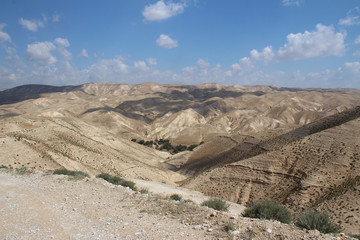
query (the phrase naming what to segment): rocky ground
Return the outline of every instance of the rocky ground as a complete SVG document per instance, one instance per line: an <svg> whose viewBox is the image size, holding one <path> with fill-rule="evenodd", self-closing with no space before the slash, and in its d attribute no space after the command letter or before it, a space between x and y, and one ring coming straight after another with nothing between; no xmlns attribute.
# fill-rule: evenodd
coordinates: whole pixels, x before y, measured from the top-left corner
<svg viewBox="0 0 360 240"><path fill-rule="evenodd" d="M47 174L30 170L24 171L20 174L3 168L0 172L0 239L351 239L343 234L331 235L321 234L317 231L304 231L292 225L288 225L273 221L258 220L241 217L238 213L232 211L225 213L212 210L194 203L179 202L167 199L163 196L154 193L142 194L123 187L113 185L101 179L91 178L75 179L67 176ZM151 186L144 184L151 190Z"/></svg>

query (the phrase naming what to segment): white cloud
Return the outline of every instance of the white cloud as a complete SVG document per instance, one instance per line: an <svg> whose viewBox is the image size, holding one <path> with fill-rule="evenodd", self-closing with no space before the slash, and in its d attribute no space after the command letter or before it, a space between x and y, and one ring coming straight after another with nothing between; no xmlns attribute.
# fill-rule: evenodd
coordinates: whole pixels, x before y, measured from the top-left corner
<svg viewBox="0 0 360 240"><path fill-rule="evenodd" d="M226 76L229 77L237 76L241 76L251 71L254 67L254 60L248 57L243 57L245 58L240 59L240 61L231 65L229 70L227 71L226 72Z"/></svg>
<svg viewBox="0 0 360 240"><path fill-rule="evenodd" d="M342 56L345 50L345 46L344 42L346 34L345 33L335 32L333 26L325 26L317 23L316 27L316 31L308 32L310 31L305 31L304 33L290 34L287 37L287 44L280 48L276 55L279 60L297 60L309 58L316 58L330 56Z"/></svg>
<svg viewBox="0 0 360 240"><path fill-rule="evenodd" d="M198 59L197 64L200 68L208 68L210 65L208 62L202 59Z"/></svg>
<svg viewBox="0 0 360 240"><path fill-rule="evenodd" d="M341 25L347 26L360 25L360 19L359 12L360 14L360 9L359 7L355 7L354 9L349 10L345 18L341 19L340 19L338 24Z"/></svg>
<svg viewBox="0 0 360 240"><path fill-rule="evenodd" d="M90 75L90 79L94 78L95 79L99 80L100 79L105 79L105 81L111 81L116 79L116 75L121 74L127 73L129 68L125 63L123 58L121 57L117 57L113 59L103 59L96 63L90 66L87 70L87 71Z"/></svg>
<svg viewBox="0 0 360 240"><path fill-rule="evenodd" d="M250 58L257 61L263 61L267 63L268 62L272 61L274 59L275 55L274 50L273 52L272 46L268 46L264 48L262 52L259 52L255 49L253 49L250 53Z"/></svg>
<svg viewBox="0 0 360 240"><path fill-rule="evenodd" d="M27 45L27 48L25 53L26 55L26 59L29 61L39 62L42 65L49 65L54 64L57 60L52 54L51 52L56 49L55 45L50 42L47 41L43 42L39 42Z"/></svg>
<svg viewBox="0 0 360 240"><path fill-rule="evenodd" d="M351 26L354 25L360 25L360 20L359 16L347 16L346 18L342 19L339 20L339 25Z"/></svg>
<svg viewBox="0 0 360 240"><path fill-rule="evenodd" d="M157 60L154 58L148 58L147 61L150 66L156 66L157 64Z"/></svg>
<svg viewBox="0 0 360 240"><path fill-rule="evenodd" d="M44 22L40 20L28 20L21 18L19 20L19 24L23 26L26 29L30 31L37 32L39 27L44 27Z"/></svg>
<svg viewBox="0 0 360 240"><path fill-rule="evenodd" d="M286 6L295 6L293 5L297 6L300 6L300 1L298 0L282 0L283 5Z"/></svg>
<svg viewBox="0 0 360 240"><path fill-rule="evenodd" d="M143 10L142 14L148 22L149 21L159 21L164 20L182 13L183 12L185 7L185 3L176 3L170 2L166 3L162 0L161 0L153 4L145 6L144 10Z"/></svg>
<svg viewBox="0 0 360 240"><path fill-rule="evenodd" d="M136 70L145 71L149 70L149 68L146 63L145 61L135 61L134 63L134 67Z"/></svg>
<svg viewBox="0 0 360 240"><path fill-rule="evenodd" d="M83 57L89 58L89 56L87 50L83 48L79 54L78 56Z"/></svg>
<svg viewBox="0 0 360 240"><path fill-rule="evenodd" d="M57 46L57 50L60 56L61 56L62 64L66 64L66 62L70 61L72 57L72 54L65 48L70 46L68 39L64 38L57 38L54 40L54 44Z"/></svg>
<svg viewBox="0 0 360 240"><path fill-rule="evenodd" d="M69 41L65 38L56 38L54 41L55 44L63 47L69 47L70 45Z"/></svg>
<svg viewBox="0 0 360 240"><path fill-rule="evenodd" d="M3 28L7 26L7 24L3 23L1 24L0 25L0 42L11 42L11 37L7 33L2 31Z"/></svg>
<svg viewBox="0 0 360 240"><path fill-rule="evenodd" d="M172 39L168 36L164 34L161 34L157 40L156 41L156 42L159 47L166 48L174 48L178 47L178 43L177 41Z"/></svg>

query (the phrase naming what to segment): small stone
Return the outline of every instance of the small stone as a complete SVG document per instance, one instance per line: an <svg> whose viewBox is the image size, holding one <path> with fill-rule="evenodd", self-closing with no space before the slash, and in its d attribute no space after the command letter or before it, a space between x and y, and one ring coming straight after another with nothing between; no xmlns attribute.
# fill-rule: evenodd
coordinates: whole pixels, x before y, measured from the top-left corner
<svg viewBox="0 0 360 240"><path fill-rule="evenodd" d="M237 217L235 216L230 216L230 219L235 219Z"/></svg>
<svg viewBox="0 0 360 240"><path fill-rule="evenodd" d="M343 233L338 234L341 236L339 237L345 237L345 234Z"/></svg>
<svg viewBox="0 0 360 240"><path fill-rule="evenodd" d="M240 231L237 230L232 232L233 235L237 235L240 234Z"/></svg>
<svg viewBox="0 0 360 240"><path fill-rule="evenodd" d="M212 212L210 215L210 217L214 217L218 214L216 212Z"/></svg>
<svg viewBox="0 0 360 240"><path fill-rule="evenodd" d="M212 228L207 228L209 229L206 231L211 232L214 230Z"/></svg>
<svg viewBox="0 0 360 240"><path fill-rule="evenodd" d="M273 231L269 228L265 230L269 233L270 233Z"/></svg>

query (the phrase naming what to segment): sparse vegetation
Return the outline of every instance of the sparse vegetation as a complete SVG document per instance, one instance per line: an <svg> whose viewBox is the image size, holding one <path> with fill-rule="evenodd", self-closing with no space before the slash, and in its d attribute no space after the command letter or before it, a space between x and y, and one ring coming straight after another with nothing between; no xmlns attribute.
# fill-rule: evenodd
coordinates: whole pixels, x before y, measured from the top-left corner
<svg viewBox="0 0 360 240"><path fill-rule="evenodd" d="M231 231L235 231L237 229L237 225L236 222L232 221L229 221L227 225L225 225L225 231L229 232Z"/></svg>
<svg viewBox="0 0 360 240"><path fill-rule="evenodd" d="M316 229L321 232L324 233L337 233L341 231L342 227L333 223L331 218L328 214L327 212L318 212L311 209L307 210L306 210L298 215L297 220L295 223L296 226L310 230L312 230Z"/></svg>
<svg viewBox="0 0 360 240"><path fill-rule="evenodd" d="M170 199L177 201L181 201L182 197L180 195L176 194L172 194L170 197Z"/></svg>
<svg viewBox="0 0 360 240"><path fill-rule="evenodd" d="M137 191L136 184L134 182L125 180L119 177L110 175L106 173L102 173L100 174L95 177L100 178L101 178L115 185L120 185L126 187L128 187L134 191Z"/></svg>
<svg viewBox="0 0 360 240"><path fill-rule="evenodd" d="M15 170L16 174L22 175L26 173L28 170L26 167L22 166L23 167L17 168Z"/></svg>
<svg viewBox="0 0 360 240"><path fill-rule="evenodd" d="M205 201L200 205L205 206L212 208L216 210L223 211L227 211L229 207L229 206L224 200L216 198L210 198L210 199Z"/></svg>
<svg viewBox="0 0 360 240"><path fill-rule="evenodd" d="M0 169L8 169L8 167L4 165L2 165L1 164Z"/></svg>
<svg viewBox="0 0 360 240"><path fill-rule="evenodd" d="M289 224L291 221L291 215L289 211L281 205L273 201L266 200L260 199L249 204L242 215L245 217L264 219L271 219L280 221L280 222Z"/></svg>
<svg viewBox="0 0 360 240"><path fill-rule="evenodd" d="M58 175L66 175L70 176L83 178L84 177L89 177L89 175L83 172L79 171L73 171L65 169L58 169L54 170L53 174Z"/></svg>
<svg viewBox="0 0 360 240"><path fill-rule="evenodd" d="M327 200L331 200L331 199L335 198L344 194L350 189L360 184L360 176L355 176L357 177L350 177L347 179L341 184L337 186L335 185L330 188L325 194L321 195L316 199L312 205L314 207L318 206L319 205L323 202Z"/></svg>
<svg viewBox="0 0 360 240"><path fill-rule="evenodd" d="M154 147L159 150L167 151L174 154L188 150L189 151L193 151L195 148L204 143L203 141L198 145L194 144L189 146L181 145L174 146L171 144L169 139L161 139L153 141L150 141L138 140L134 138L132 138L131 141L149 147Z"/></svg>

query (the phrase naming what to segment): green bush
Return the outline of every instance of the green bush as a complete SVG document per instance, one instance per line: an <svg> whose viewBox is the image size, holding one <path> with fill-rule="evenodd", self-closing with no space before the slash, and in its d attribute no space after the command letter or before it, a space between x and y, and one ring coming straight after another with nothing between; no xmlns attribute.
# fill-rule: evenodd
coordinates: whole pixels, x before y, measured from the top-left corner
<svg viewBox="0 0 360 240"><path fill-rule="evenodd" d="M120 183L121 186L128 187L134 191L137 191L137 189L135 185L136 185L134 182L125 180L121 180L123 181Z"/></svg>
<svg viewBox="0 0 360 240"><path fill-rule="evenodd" d="M172 194L170 197L170 199L177 201L181 201L182 197L180 195L176 194Z"/></svg>
<svg viewBox="0 0 360 240"><path fill-rule="evenodd" d="M95 177L100 178L101 178L115 185L121 185L122 180L121 178L116 176L112 176L106 173L102 173L100 174Z"/></svg>
<svg viewBox="0 0 360 240"><path fill-rule="evenodd" d="M106 173L102 173L100 174L95 177L100 178L101 178L115 185L120 185L125 187L129 187L131 189L135 191L137 191L137 189L134 182L125 180L119 177L110 175Z"/></svg>
<svg viewBox="0 0 360 240"><path fill-rule="evenodd" d="M146 189L141 189L139 192L142 194L147 194L150 192Z"/></svg>
<svg viewBox="0 0 360 240"><path fill-rule="evenodd" d="M199 145L191 145L187 147L187 150L192 151Z"/></svg>
<svg viewBox="0 0 360 240"><path fill-rule="evenodd" d="M322 233L337 233L341 231L342 227L333 223L330 217L327 212L318 212L311 209L307 210L306 210L298 215L297 220L295 224L296 226L308 229L308 230L312 230L316 229Z"/></svg>
<svg viewBox="0 0 360 240"><path fill-rule="evenodd" d="M264 219L270 219L277 220L283 223L290 223L291 221L291 215L289 211L285 208L279 204L273 201L266 200L260 199L249 204L242 215L245 217Z"/></svg>
<svg viewBox="0 0 360 240"><path fill-rule="evenodd" d="M227 211L229 207L229 205L223 200L216 198L210 198L210 199L205 201L200 205L205 206L212 208L216 210L223 211Z"/></svg>
<svg viewBox="0 0 360 240"><path fill-rule="evenodd" d="M79 171L72 171L65 169L56 169L53 173L53 174L60 175L66 175L76 177L89 177L89 175L83 172Z"/></svg>

